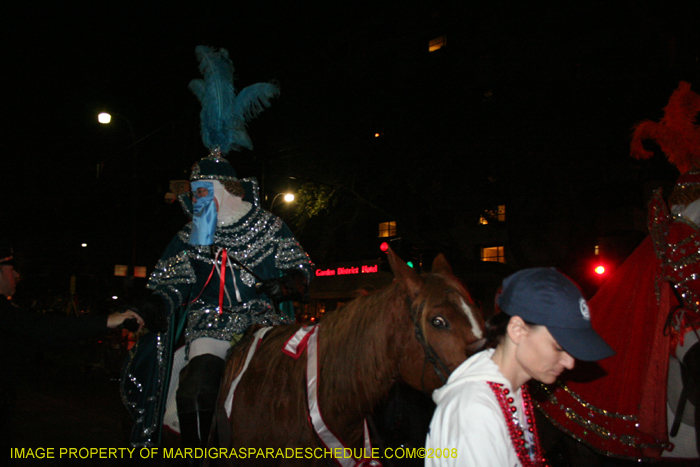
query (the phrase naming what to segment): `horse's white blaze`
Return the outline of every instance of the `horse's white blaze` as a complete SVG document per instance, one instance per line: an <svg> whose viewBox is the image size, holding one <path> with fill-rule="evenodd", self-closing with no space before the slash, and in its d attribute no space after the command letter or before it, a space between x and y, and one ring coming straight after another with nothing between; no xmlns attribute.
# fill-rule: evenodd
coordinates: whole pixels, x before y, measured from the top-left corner
<svg viewBox="0 0 700 467"><path fill-rule="evenodd" d="M463 311L468 318L471 325L473 334L477 339L481 339L483 336L482 331L474 315L472 310L466 303L463 299L460 299L460 303Z"/></svg>

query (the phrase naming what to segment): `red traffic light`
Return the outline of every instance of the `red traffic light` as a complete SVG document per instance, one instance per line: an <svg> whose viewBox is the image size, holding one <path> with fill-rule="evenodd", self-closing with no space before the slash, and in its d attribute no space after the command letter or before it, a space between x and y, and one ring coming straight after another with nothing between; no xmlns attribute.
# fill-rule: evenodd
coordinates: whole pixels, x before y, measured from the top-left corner
<svg viewBox="0 0 700 467"><path fill-rule="evenodd" d="M597 265L594 269L595 273L599 275L603 275L606 271L605 267L602 265Z"/></svg>
<svg viewBox="0 0 700 467"><path fill-rule="evenodd" d="M382 242L380 245L380 250L385 253L387 252L389 248L389 244L386 242Z"/></svg>

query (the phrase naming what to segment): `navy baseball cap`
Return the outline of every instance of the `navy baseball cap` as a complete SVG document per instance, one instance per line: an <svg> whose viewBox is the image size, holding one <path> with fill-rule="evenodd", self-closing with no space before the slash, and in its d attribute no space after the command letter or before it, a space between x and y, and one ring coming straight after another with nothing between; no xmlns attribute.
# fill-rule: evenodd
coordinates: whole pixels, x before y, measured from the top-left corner
<svg viewBox="0 0 700 467"><path fill-rule="evenodd" d="M518 316L529 323L545 326L560 346L573 357L585 361L595 361L609 357L615 353L591 326L589 308L577 285L564 275L552 268L531 268L522 270L506 278L503 283L502 291L497 300L499 307L510 316Z"/></svg>

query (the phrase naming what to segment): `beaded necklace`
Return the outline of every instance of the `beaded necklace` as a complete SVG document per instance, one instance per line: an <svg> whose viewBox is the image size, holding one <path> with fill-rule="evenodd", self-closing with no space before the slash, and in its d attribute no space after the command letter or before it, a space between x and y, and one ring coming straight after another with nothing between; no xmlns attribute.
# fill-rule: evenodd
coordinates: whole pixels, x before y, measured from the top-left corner
<svg viewBox="0 0 700 467"><path fill-rule="evenodd" d="M532 440L532 446L530 446L534 452L534 460L530 455L528 446L523 429L518 422L517 415L517 409L514 404L514 398L510 395L510 390L502 384L492 382L488 382L502 410L513 446L517 456L524 467L547 467L546 461L542 453L537 432L534 421L534 416L533 405L527 389L523 386L521 389L524 413L528 426L527 430L531 434Z"/></svg>

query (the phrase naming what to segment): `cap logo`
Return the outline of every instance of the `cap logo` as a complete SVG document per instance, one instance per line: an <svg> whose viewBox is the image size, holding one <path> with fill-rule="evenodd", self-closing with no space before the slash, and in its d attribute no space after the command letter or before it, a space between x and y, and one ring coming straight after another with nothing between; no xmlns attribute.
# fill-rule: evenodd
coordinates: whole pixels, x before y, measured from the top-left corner
<svg viewBox="0 0 700 467"><path fill-rule="evenodd" d="M582 316L586 321L590 321L590 314L588 306L584 298L580 298L579 301L580 309Z"/></svg>

